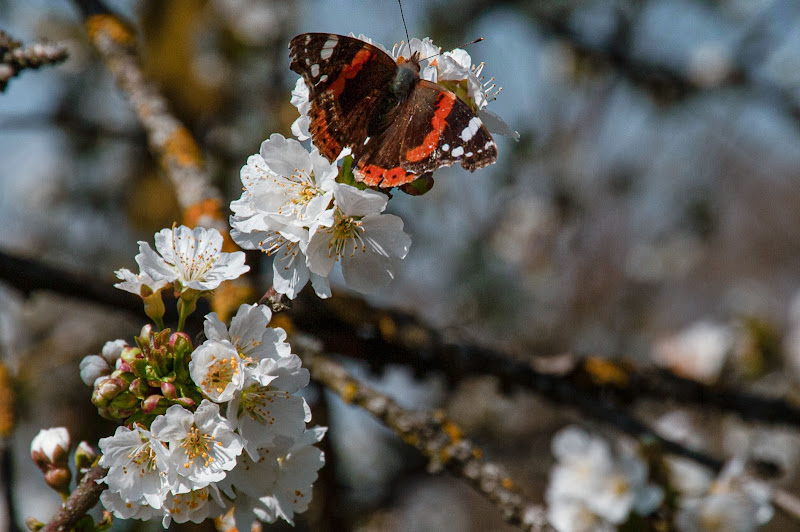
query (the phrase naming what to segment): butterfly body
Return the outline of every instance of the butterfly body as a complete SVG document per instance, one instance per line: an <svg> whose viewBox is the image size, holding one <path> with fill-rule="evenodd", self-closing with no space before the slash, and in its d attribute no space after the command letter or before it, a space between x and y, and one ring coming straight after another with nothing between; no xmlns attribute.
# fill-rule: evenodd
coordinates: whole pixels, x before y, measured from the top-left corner
<svg viewBox="0 0 800 532"><path fill-rule="evenodd" d="M320 33L300 34L290 42L291 69L301 75L309 89L310 108L309 113L311 138L321 154L333 162L343 148L350 148L354 161L354 176L368 185L388 188L408 183L439 168L460 162L463 167L471 171L495 162L497 154L496 146L489 132L471 108L450 91L420 77L420 59L417 53L398 63L383 50L354 37Z"/></svg>

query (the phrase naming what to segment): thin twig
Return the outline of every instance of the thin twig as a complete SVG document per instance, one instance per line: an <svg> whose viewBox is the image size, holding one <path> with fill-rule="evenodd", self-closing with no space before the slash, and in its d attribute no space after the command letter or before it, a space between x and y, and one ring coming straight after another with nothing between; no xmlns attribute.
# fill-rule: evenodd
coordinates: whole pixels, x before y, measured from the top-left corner
<svg viewBox="0 0 800 532"><path fill-rule="evenodd" d="M67 59L68 55L67 49L63 45L38 42L24 46L4 32L0 30L0 92L4 91L11 79L26 69L37 69L42 66L60 63Z"/></svg>
<svg viewBox="0 0 800 532"><path fill-rule="evenodd" d="M100 495L108 486L104 483L97 483L98 479L103 479L109 470L100 466L95 466L86 473L81 481L59 511L47 524L41 532L52 532L72 529L79 519L87 513L99 500Z"/></svg>
<svg viewBox="0 0 800 532"><path fill-rule="evenodd" d="M403 408L390 398L366 386L349 376L341 366L326 356L313 352L312 342L295 342L296 349L303 354L304 365L310 369L313 378L335 392L347 403L360 406L382 421L406 443L415 447L428 459L428 470L433 473L446 470L464 479L500 509L505 520L526 530L553 530L547 523L545 508L528 500L502 467L482 459L482 451L462 436L461 430L440 412L411 411Z"/></svg>

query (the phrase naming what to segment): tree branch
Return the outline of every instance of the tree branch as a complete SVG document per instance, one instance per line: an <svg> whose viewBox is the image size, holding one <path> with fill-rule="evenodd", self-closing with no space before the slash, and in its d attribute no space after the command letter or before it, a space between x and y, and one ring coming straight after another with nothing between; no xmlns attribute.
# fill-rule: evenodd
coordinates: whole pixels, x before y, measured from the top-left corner
<svg viewBox="0 0 800 532"><path fill-rule="evenodd" d="M108 470L100 466L95 466L86 473L81 481L59 511L47 524L41 532L53 532L67 530L71 530L80 518L86 515L88 511L98 503L100 495L108 486L104 483L98 483L97 480L104 478Z"/></svg>
<svg viewBox="0 0 800 532"><path fill-rule="evenodd" d="M137 52L137 42L135 31L125 22L113 13L99 0L75 0L85 19L85 25L91 42L100 54L118 86L128 97L146 133L149 146L173 185L182 210L183 222L190 227L198 225L215 227L227 236L227 221L222 209L221 196L214 186L205 170L202 152L190 132L169 110L169 104L143 72Z"/></svg>
<svg viewBox="0 0 800 532"><path fill-rule="evenodd" d="M37 69L42 66L60 63L67 59L68 55L66 48L62 45L37 42L24 47L20 42L16 41L0 29L0 92L4 91L11 79L16 76L24 69Z"/></svg>
<svg viewBox="0 0 800 532"><path fill-rule="evenodd" d="M305 366L309 368L313 378L336 393L347 403L357 405L369 412L389 427L406 443L418 449L428 460L428 470L433 474L445 469L453 474L466 480L477 490L500 509L505 520L524 529L534 531L553 530L547 523L545 508L528 500L502 467L482 459L482 451L462 436L461 429L439 412L410 411L401 407L392 399L364 385L353 378L336 362L314 350L310 341L295 341L295 347L301 354Z"/></svg>

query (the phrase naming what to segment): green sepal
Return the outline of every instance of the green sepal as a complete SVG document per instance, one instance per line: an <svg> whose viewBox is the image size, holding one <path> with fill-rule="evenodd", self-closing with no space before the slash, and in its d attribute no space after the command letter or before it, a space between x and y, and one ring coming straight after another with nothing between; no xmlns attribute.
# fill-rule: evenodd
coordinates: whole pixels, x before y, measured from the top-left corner
<svg viewBox="0 0 800 532"><path fill-rule="evenodd" d="M437 81L437 84L453 92L456 96L470 107L474 113L478 113L477 103L471 98L469 96L468 83L466 78L462 80L441 80Z"/></svg>
<svg viewBox="0 0 800 532"><path fill-rule="evenodd" d="M336 182L356 187L360 190L366 189L368 187L362 182L356 181L352 169L353 160L352 156L348 155L343 159L339 174L336 179Z"/></svg>

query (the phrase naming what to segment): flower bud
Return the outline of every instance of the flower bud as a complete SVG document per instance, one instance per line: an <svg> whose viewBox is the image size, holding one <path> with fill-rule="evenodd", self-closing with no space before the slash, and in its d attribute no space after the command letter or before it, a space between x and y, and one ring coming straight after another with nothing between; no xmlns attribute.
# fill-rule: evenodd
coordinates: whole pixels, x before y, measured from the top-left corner
<svg viewBox="0 0 800 532"><path fill-rule="evenodd" d="M83 382L89 386L93 386L97 379L110 374L112 372L112 368L103 357L96 355L88 355L81 360L80 365L80 376Z"/></svg>
<svg viewBox="0 0 800 532"><path fill-rule="evenodd" d="M31 443L31 456L33 460L40 469L46 468L52 465L66 466L68 462L68 456L70 445L70 437L66 428L62 427L47 429L41 429Z"/></svg>
<svg viewBox="0 0 800 532"><path fill-rule="evenodd" d="M97 458L98 454L96 450L91 447L86 441L81 441L77 447L75 453L74 458L77 472L82 477L83 472L89 469ZM80 483L80 478L78 480Z"/></svg>
<svg viewBox="0 0 800 532"><path fill-rule="evenodd" d="M178 396L177 390L174 384L167 382L162 382L160 388L162 393L165 398L172 400L176 399Z"/></svg>
<svg viewBox="0 0 800 532"><path fill-rule="evenodd" d="M160 402L164 406L166 406L167 402L163 395L155 394L146 398L142 403L142 411L146 414L151 414L158 407Z"/></svg>
<svg viewBox="0 0 800 532"><path fill-rule="evenodd" d="M144 399L149 393L151 388L146 381L140 378L136 378L129 384L128 390L139 399Z"/></svg>
<svg viewBox="0 0 800 532"><path fill-rule="evenodd" d="M96 383L91 400L94 405L100 407L105 407L118 395L127 388L127 383L120 377L109 376L101 379L100 382Z"/></svg>
<svg viewBox="0 0 800 532"><path fill-rule="evenodd" d="M27 528L32 532L37 532L42 529L46 524L31 516L28 516L25 521Z"/></svg>
<svg viewBox="0 0 800 532"><path fill-rule="evenodd" d="M139 404L139 398L134 395L130 391L126 390L115 397L110 403L109 407L116 409L129 409L134 407Z"/></svg>
<svg viewBox="0 0 800 532"><path fill-rule="evenodd" d="M192 409L192 411L197 404L196 401L189 397L180 397L173 401L174 404L178 404L188 409Z"/></svg>
<svg viewBox="0 0 800 532"><path fill-rule="evenodd" d="M170 336L169 345L172 349L175 352L183 350L192 350L193 346L192 341L188 334L181 332L175 332Z"/></svg>
<svg viewBox="0 0 800 532"><path fill-rule="evenodd" d="M105 343L102 349L101 355L110 365L114 365L121 355L124 350L128 345L126 341L121 339L110 341Z"/></svg>
<svg viewBox="0 0 800 532"><path fill-rule="evenodd" d="M69 492L69 486L71 479L71 472L68 466L68 457L70 445L70 437L66 428L60 427L49 429L42 429L33 440L31 444L31 458L37 466L44 474L45 481L52 488L60 493L64 498Z"/></svg>

